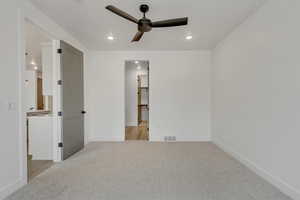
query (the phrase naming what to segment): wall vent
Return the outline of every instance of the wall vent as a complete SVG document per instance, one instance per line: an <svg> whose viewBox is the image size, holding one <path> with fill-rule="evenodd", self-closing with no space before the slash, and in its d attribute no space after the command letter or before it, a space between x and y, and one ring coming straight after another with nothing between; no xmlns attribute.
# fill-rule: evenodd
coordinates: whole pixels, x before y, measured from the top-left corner
<svg viewBox="0 0 300 200"><path fill-rule="evenodd" d="M176 140L176 136L165 136L164 139L165 142L175 142Z"/></svg>

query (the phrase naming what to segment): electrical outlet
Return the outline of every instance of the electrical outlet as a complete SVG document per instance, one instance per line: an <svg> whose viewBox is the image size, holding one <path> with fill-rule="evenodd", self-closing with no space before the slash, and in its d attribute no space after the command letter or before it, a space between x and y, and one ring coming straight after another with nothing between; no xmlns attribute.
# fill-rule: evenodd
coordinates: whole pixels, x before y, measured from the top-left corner
<svg viewBox="0 0 300 200"><path fill-rule="evenodd" d="M164 139L165 142L175 142L176 140L176 136L165 136Z"/></svg>

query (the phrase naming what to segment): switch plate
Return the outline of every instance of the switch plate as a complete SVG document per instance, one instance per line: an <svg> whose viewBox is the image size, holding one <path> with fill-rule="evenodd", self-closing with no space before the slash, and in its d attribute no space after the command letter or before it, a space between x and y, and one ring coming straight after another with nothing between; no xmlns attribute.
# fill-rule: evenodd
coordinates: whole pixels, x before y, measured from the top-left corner
<svg viewBox="0 0 300 200"><path fill-rule="evenodd" d="M8 105L8 110L11 111L15 111L16 109L16 103L14 102L9 102Z"/></svg>

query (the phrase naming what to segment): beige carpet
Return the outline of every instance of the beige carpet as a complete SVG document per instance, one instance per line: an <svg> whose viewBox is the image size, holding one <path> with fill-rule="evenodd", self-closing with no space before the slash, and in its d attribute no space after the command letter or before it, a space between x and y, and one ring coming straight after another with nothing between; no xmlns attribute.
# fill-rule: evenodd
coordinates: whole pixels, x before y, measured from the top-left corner
<svg viewBox="0 0 300 200"><path fill-rule="evenodd" d="M52 167L34 179L31 183L8 198L10 200L291 200L275 188L259 177L211 143L158 143L136 142L128 142L126 143L92 143L87 146L85 150L61 164L57 164Z"/></svg>

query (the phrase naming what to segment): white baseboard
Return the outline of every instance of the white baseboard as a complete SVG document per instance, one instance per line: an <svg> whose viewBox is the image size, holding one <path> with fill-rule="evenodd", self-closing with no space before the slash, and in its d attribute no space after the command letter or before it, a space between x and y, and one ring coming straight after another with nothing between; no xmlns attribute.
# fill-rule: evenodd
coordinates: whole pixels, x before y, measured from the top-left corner
<svg viewBox="0 0 300 200"><path fill-rule="evenodd" d="M180 138L179 137L178 142L211 142L211 137L207 136L201 136L203 137L188 138Z"/></svg>
<svg viewBox="0 0 300 200"><path fill-rule="evenodd" d="M125 138L112 138L102 137L104 138L100 137L96 137L94 138L88 138L88 143L93 142L124 142L125 140Z"/></svg>
<svg viewBox="0 0 300 200"><path fill-rule="evenodd" d="M242 155L234 151L231 147L220 140L216 141L217 140L213 140L213 143L226 152L242 163L257 174L258 175L263 178L276 187L281 191L295 200L300 200L300 191L281 180L277 177L272 175L264 169L258 166L253 162L249 160Z"/></svg>
<svg viewBox="0 0 300 200"><path fill-rule="evenodd" d="M10 184L5 187L0 189L0 200L2 200L10 195L25 185L26 185L26 181L20 180L18 180L14 183Z"/></svg>
<svg viewBox="0 0 300 200"><path fill-rule="evenodd" d="M93 138L88 138L88 139L87 143L94 142L124 142L125 140L125 138L114 138L100 137L97 137ZM177 138L177 141L175 142L211 142L211 138L209 137L203 137L201 138ZM163 137L151 137L151 135L150 134L150 138L149 142L165 142Z"/></svg>

